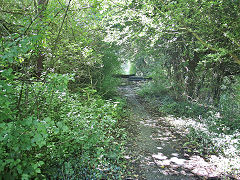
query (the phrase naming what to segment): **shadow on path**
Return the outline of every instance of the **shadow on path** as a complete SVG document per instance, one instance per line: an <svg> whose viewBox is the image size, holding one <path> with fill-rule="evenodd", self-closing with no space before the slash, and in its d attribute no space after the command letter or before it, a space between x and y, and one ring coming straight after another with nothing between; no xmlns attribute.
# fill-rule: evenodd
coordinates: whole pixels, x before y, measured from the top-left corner
<svg viewBox="0 0 240 180"><path fill-rule="evenodd" d="M127 100L130 112L130 117L126 123L126 129L127 129L129 138L127 146L127 155L124 157L133 165L129 169L133 174L126 179L140 179L155 180L174 179L178 180L183 179L208 179L211 177L217 177L212 166L202 158L199 156L193 156L184 152L183 141L180 137L171 130L172 127L166 122L164 118L155 117L146 109L144 105L139 102L135 91L137 87L130 85L119 87L119 91Z"/></svg>

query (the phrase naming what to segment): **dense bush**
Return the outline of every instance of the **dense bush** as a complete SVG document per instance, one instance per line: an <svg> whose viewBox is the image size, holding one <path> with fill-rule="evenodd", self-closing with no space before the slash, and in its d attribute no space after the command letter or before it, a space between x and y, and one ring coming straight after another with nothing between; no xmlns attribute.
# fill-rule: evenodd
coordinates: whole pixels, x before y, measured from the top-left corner
<svg viewBox="0 0 240 180"><path fill-rule="evenodd" d="M219 105L218 103L218 108L220 115L220 120L218 120L218 123L220 123L229 128L228 134L230 132L235 132L233 131L239 130L240 124L240 110L239 112L240 106L240 77L237 76L233 78L235 82L232 84L228 84L232 82L225 82L222 88L224 92L220 98ZM228 77L224 80L229 81Z"/></svg>
<svg viewBox="0 0 240 180"><path fill-rule="evenodd" d="M116 128L120 118L122 106L121 102L116 102L103 100L100 96L96 95L96 91L88 88L83 89L82 92L75 94L70 93L67 89L68 80L73 80L70 75L49 74L46 83L38 82L31 84L24 85L24 87L16 87L12 89L12 94L19 94L22 88L23 93L22 98L25 102L22 106L21 112L14 110L16 104L14 100L9 99L8 102L1 101L0 142L0 151L0 173L3 177L28 179L35 177L41 178L45 177L66 178L98 178L106 176L114 178L121 175L121 157L122 147L121 140L124 135L121 129ZM35 96L41 93L39 98ZM9 109L6 116L6 109Z"/></svg>
<svg viewBox="0 0 240 180"><path fill-rule="evenodd" d="M214 106L212 104L200 99L199 100L195 99L187 98L186 94L179 95L177 90L174 84L169 83L168 79L166 74L164 74L165 68L159 69L155 67L153 69L152 76L154 81L147 84L142 87L138 94L148 100L150 103L155 101L155 105L158 110L162 114L166 115L170 114L176 117L189 117L194 118L199 120L204 119L209 122L214 122L209 124L209 128L219 133L233 133L239 129L240 121L239 122L240 116L239 112L240 104L240 98L239 76L225 77L221 86L221 94L219 98L219 102Z"/></svg>
<svg viewBox="0 0 240 180"><path fill-rule="evenodd" d="M120 81L118 78L113 78L114 75L120 73L121 71L121 62L119 61L117 56L115 52L116 50L116 46L112 45L111 47L104 47L105 49L104 53L103 51L102 62L102 67L100 71L100 73L95 74L94 81L96 81L96 87L99 93L100 93L106 98L111 98L116 95L116 87L119 85Z"/></svg>
<svg viewBox="0 0 240 180"><path fill-rule="evenodd" d="M60 110L62 113L60 122L58 122L59 126L64 130L61 133L52 139L61 145L59 146L54 145L48 153L53 155L50 157L58 164L55 166L59 174L59 169L65 166L66 162L70 165L74 167L72 177L84 177L88 179L97 179L109 175L113 178L116 175L121 175L120 163L122 143L121 145L116 142L116 138L120 138L123 134L121 129L117 129L117 125L120 107L115 103L111 102L107 102L96 96L94 97L89 96L89 94L85 94L87 99L84 103L79 97L79 95L75 95L68 99L64 106ZM60 171L60 175L64 175L68 176L72 174L64 174ZM87 90L86 93L91 93L92 91ZM69 131L64 131L65 129Z"/></svg>
<svg viewBox="0 0 240 180"><path fill-rule="evenodd" d="M206 117L208 112L209 108L203 106L189 101L182 101L175 99L175 97L169 88L163 86L163 84L159 84L155 82L142 86L144 87L138 92L138 94L146 99L151 103L151 100L153 103L155 98L155 105L154 105L159 112L163 115L173 115L176 117L192 117L197 118L202 117Z"/></svg>
<svg viewBox="0 0 240 180"><path fill-rule="evenodd" d="M185 102L167 101L169 102L164 101L162 106L159 107L159 111L162 112L163 112L166 114L171 114L176 116L177 117L196 117L194 118L201 116L199 117L205 116L206 112L207 114L207 109L203 107L196 104L194 104L189 102Z"/></svg>
<svg viewBox="0 0 240 180"><path fill-rule="evenodd" d="M117 84L111 76L120 66L115 52L116 48L110 48L110 44L103 42L103 33L98 29L103 15L96 10L102 6L96 1L89 1L89 8L85 2L74 2L62 0L58 1L50 1L44 0L35 2L27 0L22 1L4 0L0 5L1 10L0 45L0 178L13 179L53 178L58 179L95 179L107 177L114 178L121 175L121 166L122 138L124 134L121 129L117 127L121 114L122 102L118 102L104 100L96 93L96 89L107 97L113 94Z"/></svg>

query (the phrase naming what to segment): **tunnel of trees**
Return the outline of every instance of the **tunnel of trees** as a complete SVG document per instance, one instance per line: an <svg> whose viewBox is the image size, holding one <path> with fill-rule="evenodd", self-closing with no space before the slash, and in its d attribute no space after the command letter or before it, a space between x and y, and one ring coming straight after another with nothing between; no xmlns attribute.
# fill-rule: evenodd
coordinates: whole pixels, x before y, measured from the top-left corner
<svg viewBox="0 0 240 180"><path fill-rule="evenodd" d="M220 128L219 133L232 134L239 130L240 124L240 6L240 0L141 0L8 0L1 0L0 5L0 140L0 176L26 179L47 177L64 178L64 174L76 174L87 179L98 179L104 176L108 168L108 174L112 179L121 177L124 165L120 162L122 157L124 138L124 130L119 127L120 120L123 119L125 102L117 96L116 90L120 80L113 76L124 73L121 67L122 63L130 62L133 66L129 73L152 78L147 94L160 97L168 92L170 97L174 100L174 108L178 106L178 102L193 103L204 108L206 115L208 108L221 114L221 119L215 119L215 129Z"/></svg>

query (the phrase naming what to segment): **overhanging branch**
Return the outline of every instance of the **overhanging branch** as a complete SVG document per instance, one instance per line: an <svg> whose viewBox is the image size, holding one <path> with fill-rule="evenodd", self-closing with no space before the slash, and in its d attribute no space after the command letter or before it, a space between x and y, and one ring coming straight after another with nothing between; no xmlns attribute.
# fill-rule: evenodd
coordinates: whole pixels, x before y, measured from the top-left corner
<svg viewBox="0 0 240 180"><path fill-rule="evenodd" d="M213 51L218 52L219 50L213 47L202 39L201 38L200 36L189 28L187 27L185 27L187 31L191 33L200 43L209 49ZM240 59L234 54L230 52L227 53L233 58L236 63L240 65Z"/></svg>

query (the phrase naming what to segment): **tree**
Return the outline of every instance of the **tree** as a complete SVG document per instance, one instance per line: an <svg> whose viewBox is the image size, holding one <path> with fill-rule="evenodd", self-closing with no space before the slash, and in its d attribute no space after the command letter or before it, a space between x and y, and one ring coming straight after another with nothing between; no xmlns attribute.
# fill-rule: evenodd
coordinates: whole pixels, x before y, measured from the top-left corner
<svg viewBox="0 0 240 180"><path fill-rule="evenodd" d="M183 0L178 1L129 1L124 10L121 5L117 7L118 11L117 15L110 17L112 18L109 35L111 36L117 33L121 36L125 36L124 41L115 38L115 41L127 44L135 44L136 52L140 54L146 53L147 57L150 48L151 54L163 55L169 59L165 64L171 77L172 85L178 89L178 93L181 98L183 93L187 99L203 99L213 101L217 104L221 93L221 87L224 76L238 74L239 64L239 34L237 29L239 29L239 18L237 18L239 14L239 2L230 0L226 1L199 1L193 0L189 1ZM235 67L230 74L229 68L223 69L224 66ZM209 89L202 92L201 96L199 89ZM141 49L137 44L143 44ZM119 16L123 17L120 22ZM214 76L209 75L214 73ZM203 80L203 83L199 83Z"/></svg>
<svg viewBox="0 0 240 180"><path fill-rule="evenodd" d="M94 165L98 167L108 164L104 157L99 161L99 157L105 150L111 152L118 148L111 145L114 149L95 148L98 144L109 142L111 133L103 127L114 127L118 114L116 108L95 94L97 89L101 89L105 93L109 87L103 86L103 79L111 73L110 68L116 70L120 65L117 61L114 48L110 49L108 45L102 41L103 35L100 25L102 16L100 12L101 7L98 1L79 1L66 0L50 1L44 0L32 1L28 0L20 1L12 0L8 1L4 0L0 7L0 32L1 36L0 51L0 166L0 178L4 177L18 179L43 178L47 174L56 175L57 169L65 168L65 162L72 158L71 163L76 163L82 173L94 172L86 177L99 176L100 171L91 169ZM97 125L93 128L86 123L90 121ZM68 114L79 112L77 116L68 117ZM107 119L111 119L111 125L104 125ZM102 136L91 136L91 133L104 135ZM71 142L75 145L70 148ZM97 115L104 113L101 117ZM75 161L78 155L80 158ZM49 167L54 168L49 171ZM91 161L87 160L90 156ZM113 114L106 117L107 114Z"/></svg>

